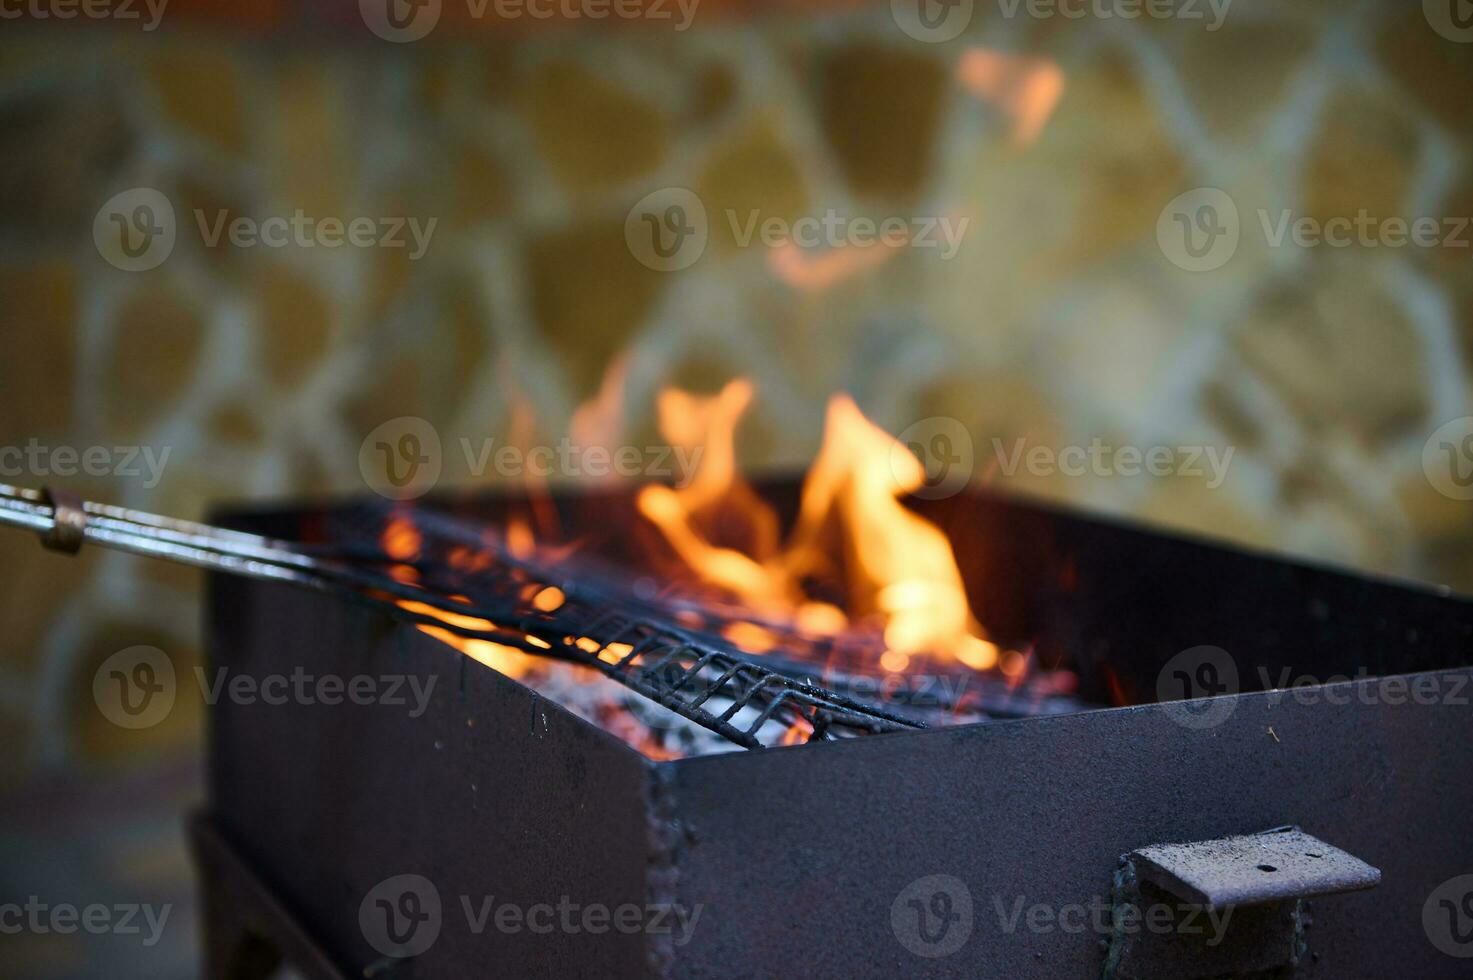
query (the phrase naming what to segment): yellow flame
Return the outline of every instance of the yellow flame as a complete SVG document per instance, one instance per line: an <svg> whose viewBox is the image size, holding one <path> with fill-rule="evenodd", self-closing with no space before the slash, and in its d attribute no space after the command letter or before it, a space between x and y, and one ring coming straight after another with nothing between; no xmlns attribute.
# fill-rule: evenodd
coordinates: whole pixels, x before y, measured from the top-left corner
<svg viewBox="0 0 1473 980"><path fill-rule="evenodd" d="M803 583L809 576L842 574L852 617L881 624L885 648L879 666L890 672L903 672L918 654L954 659L982 671L997 665L999 649L984 638L969 609L963 582L948 540L941 530L904 506L899 498L923 485L923 464L886 432L868 421L848 395L830 400L822 446L804 481L797 524L785 545L776 546L776 515L738 475L734 448L736 427L753 396L751 383L740 379L708 399L669 389L660 398L660 429L674 445L705 448L695 477L687 488L646 487L637 498L640 512L658 528L677 556L705 582L726 591L765 615L783 614L800 628L825 636L840 632L850 623L843 609L808 597ZM749 527L759 528L757 549L719 544L706 529L735 514ZM761 651L775 645L771 632L744 622L728 628L727 636L743 648Z"/></svg>
<svg viewBox="0 0 1473 980"><path fill-rule="evenodd" d="M509 677L521 677L531 670L536 661L532 656L519 649L487 640L467 637L436 626L420 625L419 630L444 642L463 653ZM437 618L451 625L473 630L490 631L495 628L489 620L451 612L419 602L401 599L397 601L400 606L409 611Z"/></svg>
<svg viewBox="0 0 1473 980"><path fill-rule="evenodd" d="M696 471L687 486L672 488L661 485L644 486L636 500L641 513L663 532L664 537L686 565L699 571L711 583L763 609L786 604L792 597L788 584L775 577L762 563L776 554L779 534L776 516L736 474L735 429L753 396L753 386L743 378L730 383L716 396L704 397L668 388L658 398L659 429L673 445L701 451ZM733 547L712 541L724 535L734 541Z"/></svg>

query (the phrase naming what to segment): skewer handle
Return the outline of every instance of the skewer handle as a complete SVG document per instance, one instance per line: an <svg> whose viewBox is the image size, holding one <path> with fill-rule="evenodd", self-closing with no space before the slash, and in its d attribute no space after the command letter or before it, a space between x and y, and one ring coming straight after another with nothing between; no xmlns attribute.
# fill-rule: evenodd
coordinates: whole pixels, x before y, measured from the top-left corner
<svg viewBox="0 0 1473 980"><path fill-rule="evenodd" d="M42 502L52 508L52 526L41 534L42 543L47 548L69 554L77 554L84 543L87 524L87 515L83 501L73 493L44 486L40 492Z"/></svg>

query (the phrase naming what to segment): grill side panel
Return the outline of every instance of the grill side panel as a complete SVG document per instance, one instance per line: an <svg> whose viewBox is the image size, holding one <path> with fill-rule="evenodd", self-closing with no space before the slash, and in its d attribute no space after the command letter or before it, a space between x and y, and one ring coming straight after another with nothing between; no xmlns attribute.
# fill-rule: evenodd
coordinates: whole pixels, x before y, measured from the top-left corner
<svg viewBox="0 0 1473 980"><path fill-rule="evenodd" d="M704 907L699 928L681 954L682 977L767 975L779 965L795 976L1014 978L1098 977L1105 970L1108 936L1063 910L1109 903L1121 855L1149 844L1208 840L1295 824L1382 870L1382 882L1370 891L1313 899L1303 976L1328 978L1463 977L1468 964L1436 949L1423 925L1424 907L1440 883L1473 870L1473 759L1473 709L1462 703L1401 704L1370 680L1302 693L1256 693L1236 696L1231 717L1213 729L1191 730L1171 719L1169 706L1152 705L674 762L677 812L690 833L680 856L679 901ZM956 879L970 897L972 924L965 943L956 952L929 959L906 948L891 916L915 916L906 895L928 902L947 886L915 883L936 874ZM1441 692L1473 696L1469 670L1439 674ZM962 900L953 894L944 910L957 913Z"/></svg>
<svg viewBox="0 0 1473 980"><path fill-rule="evenodd" d="M517 684L421 633L335 599L291 587L216 576L210 582L208 646L212 669L236 677L324 677L377 679L377 703L303 703L295 694L280 704L244 703L226 693L209 710L209 817L285 906L348 976L383 960L361 922L387 913L364 899L387 877L415 874L432 883L440 904L438 936L425 952L399 965L392 975L562 977L580 975L655 976L660 954L642 933L587 932L579 912L574 930L565 929L557 904L616 908L650 901L651 767L629 747ZM523 910L517 928L498 926L495 911L507 903ZM524 918L538 905L553 905L553 930L541 933L545 917ZM388 690L401 675L397 705Z"/></svg>

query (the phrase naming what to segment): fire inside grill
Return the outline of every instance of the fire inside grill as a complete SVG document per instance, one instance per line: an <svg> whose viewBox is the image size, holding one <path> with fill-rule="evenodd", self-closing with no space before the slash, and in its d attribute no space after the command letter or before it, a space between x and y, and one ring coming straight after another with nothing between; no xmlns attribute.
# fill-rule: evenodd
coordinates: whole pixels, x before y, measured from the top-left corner
<svg viewBox="0 0 1473 980"><path fill-rule="evenodd" d="M920 461L840 395L830 403L823 444L805 480L792 530L783 537L777 510L738 475L734 433L754 391L738 380L710 398L668 389L659 401L665 437L702 461L691 479L681 486L647 485L636 496L639 520L625 535L563 540L537 528L537 505L495 524L469 522L424 506L382 503L349 508L302 540L286 542L11 490L2 495L3 516L56 537L65 531L158 556L335 591L388 610L480 662L520 680L619 735L652 758L666 759L738 746L751 748L1074 709L1069 671L1029 671L1026 651L998 649L973 616L951 544L941 530L898 500L927 478Z"/></svg>
<svg viewBox="0 0 1473 980"><path fill-rule="evenodd" d="M1175 936L1015 932L983 915L967 952L934 962L934 976L1276 976L1306 961L1328 976L1458 976L1423 939L1416 909L1471 857L1465 829L1468 661L1473 605L1442 590L1391 583L1101 521L966 488L951 497L913 494L871 463L896 445L841 397L808 478L739 482L727 440L747 394L739 384L711 401L667 395L666 406L712 449L703 473L684 486L451 495L412 505L376 500L224 513L211 528L45 494L0 487L0 522L30 528L64 551L92 542L211 568L207 642L213 665L262 678L310 665L327 675L387 673L448 682L418 717L392 704L218 703L211 712L209 805L193 833L205 880L210 976L247 976L262 942L315 977L376 976L399 958L363 932L358 898L414 868L448 894L565 895L607 906L659 902L706 908L700 932L682 948L662 936L494 934L448 927L410 969L416 975L557 975L771 976L799 965L822 975L889 975L905 939L893 916L944 854L957 881L985 883L994 895L1098 896L1111 907L1218 896L1245 908L1220 946ZM780 751L720 752L807 740L832 743ZM884 463L918 479L901 450ZM790 919L794 895L809 909L800 929ZM1276 678L1320 680L1275 692Z"/></svg>
<svg viewBox="0 0 1473 980"><path fill-rule="evenodd" d="M587 539L561 540L551 519L535 530L540 508L511 515L502 530L482 534L422 508L400 508L379 535L384 551L401 562L390 570L398 581L464 602L462 609L400 599L402 608L442 621L420 627L488 666L515 677L616 732L653 758L667 758L719 749L671 716L653 711L580 671L534 656L558 645L563 658L589 667L735 744L748 747L1073 709L1068 671L1029 673L1026 652L998 649L972 615L950 542L940 528L903 506L898 497L921 486L927 475L919 460L841 396L830 402L823 445L805 480L793 529L783 537L776 509L738 475L735 444L736 427L753 396L751 384L738 379L713 397L668 390L660 396L659 417L664 437L701 462L692 478L681 486L647 485L636 496L641 527L602 543L603 562L591 555ZM485 635L493 624L515 623L522 635L511 641Z"/></svg>

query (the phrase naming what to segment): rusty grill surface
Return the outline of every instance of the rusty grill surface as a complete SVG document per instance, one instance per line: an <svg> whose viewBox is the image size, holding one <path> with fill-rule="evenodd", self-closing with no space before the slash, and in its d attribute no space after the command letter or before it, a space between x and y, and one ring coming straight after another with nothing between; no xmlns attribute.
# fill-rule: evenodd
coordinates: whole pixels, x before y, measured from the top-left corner
<svg viewBox="0 0 1473 980"><path fill-rule="evenodd" d="M324 673L396 672L443 681L422 718L382 705L346 706L339 712L221 703L210 716L209 833L271 900L246 908L226 900L211 925L214 976L231 976L246 934L275 936L332 975L710 978L791 974L863 977L1113 978L1466 976L1465 964L1428 942L1423 907L1449 879L1473 869L1470 661L1473 657L1473 605L1458 597L977 495L921 506L957 542L975 609L1008 637L1034 636L1043 661L1077 668L1085 702L1121 691L1131 706L657 762L532 691L384 614L290 585L213 578L208 649L215 665L257 676L312 662ZM704 911L687 944L659 935L539 935L468 929L459 901L491 893L515 902L675 903ZM1245 902L1221 945L1182 945L1145 934L1033 929L1010 909L1163 900ZM358 915L363 898L386 879L411 872L434 882L446 913L432 949L389 964L368 941ZM1177 652L1204 642L1233 651L1243 691L1209 699L1216 725L1192 728L1170 704L1153 704L1157 676ZM1336 851L1330 875L1283 862L1286 886L1267 886L1239 866L1251 850L1309 843L1303 838L1264 841L1264 829L1292 825ZM939 875L959 890L947 910L971 914L952 951L916 945L906 900ZM267 534L321 540L335 520L360 520L361 507L237 514L234 524ZM568 524L620 521L629 501L614 494L558 501ZM1409 675L1454 696L1423 705L1386 696L1393 675ZM446 510L474 520L498 520L503 501L448 501ZM1294 693L1257 688L1284 673L1291 678L1353 678Z"/></svg>

